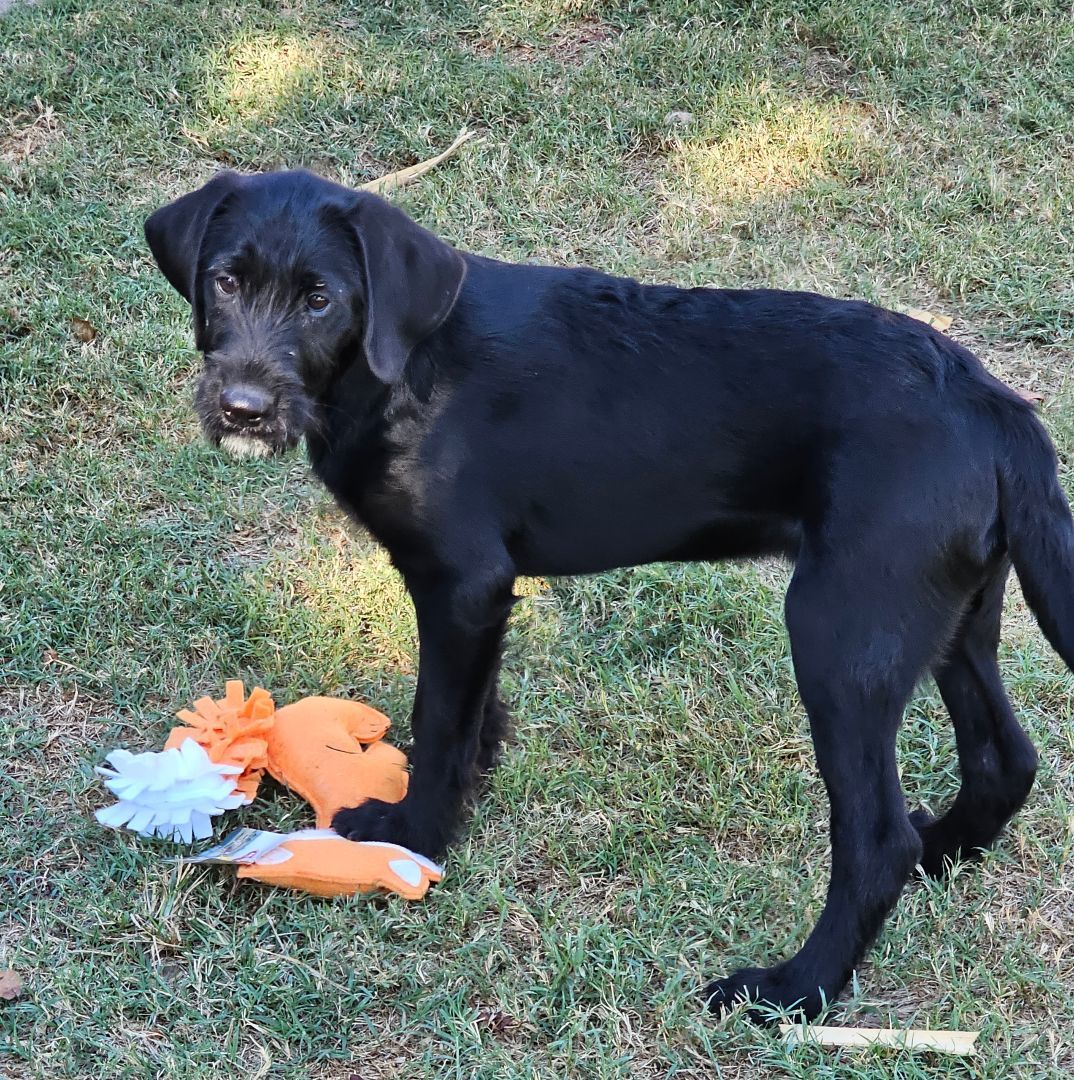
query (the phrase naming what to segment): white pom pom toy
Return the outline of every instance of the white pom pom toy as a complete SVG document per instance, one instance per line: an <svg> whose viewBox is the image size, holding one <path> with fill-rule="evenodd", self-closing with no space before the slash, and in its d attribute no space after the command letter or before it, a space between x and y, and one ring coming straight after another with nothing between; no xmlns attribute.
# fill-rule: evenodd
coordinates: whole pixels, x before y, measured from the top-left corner
<svg viewBox="0 0 1074 1080"><path fill-rule="evenodd" d="M121 749L112 752L105 759L113 768L97 767L96 772L105 778L105 785L119 800L113 805L96 811L97 821L114 829L125 826L146 837L156 836L189 843L194 839L204 839L212 835L211 817L247 803L246 796L236 791L235 776L242 771L239 766L213 763L203 747L191 737L178 746L159 752L132 753Z"/></svg>

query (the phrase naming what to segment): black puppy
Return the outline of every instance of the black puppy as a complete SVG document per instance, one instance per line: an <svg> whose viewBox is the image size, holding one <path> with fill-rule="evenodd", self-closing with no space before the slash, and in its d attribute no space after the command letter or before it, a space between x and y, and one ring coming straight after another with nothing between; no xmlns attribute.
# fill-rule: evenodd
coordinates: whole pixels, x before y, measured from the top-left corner
<svg viewBox="0 0 1074 1080"><path fill-rule="evenodd" d="M1069 666L1074 664L1074 529L1048 437L1028 405L986 373L972 353L921 323L868 305L802 293L654 287L588 270L511 265L458 252L385 202L299 171L248 177L226 173L150 216L147 240L165 276L192 305L197 345L206 358L196 402L208 438L240 450L279 451L306 437L313 468L339 502L387 548L415 603L420 643L410 794L396 806L372 800L336 816L335 828L351 838L393 841L434 856L452 839L476 775L493 764L505 724L496 674L516 576L581 574L660 560L712 560L777 553L796 562L785 606L795 671L830 803L832 874L824 912L799 954L773 968L741 970L706 989L713 1009L745 996L815 1014L842 989L918 863L930 874L992 843L1032 788L1037 758L1001 686L996 659L1004 585L1012 562L1045 635ZM963 787L944 817L907 813L895 761L896 731L915 683L931 671L956 728Z"/></svg>

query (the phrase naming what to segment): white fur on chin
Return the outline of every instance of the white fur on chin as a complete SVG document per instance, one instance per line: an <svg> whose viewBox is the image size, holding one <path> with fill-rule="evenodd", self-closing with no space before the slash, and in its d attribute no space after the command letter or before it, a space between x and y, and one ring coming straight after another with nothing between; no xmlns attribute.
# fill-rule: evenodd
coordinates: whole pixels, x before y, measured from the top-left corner
<svg viewBox="0 0 1074 1080"><path fill-rule="evenodd" d="M220 446L229 453L238 458L258 458L270 456L271 449L266 442L258 438L233 434L225 434L220 441Z"/></svg>

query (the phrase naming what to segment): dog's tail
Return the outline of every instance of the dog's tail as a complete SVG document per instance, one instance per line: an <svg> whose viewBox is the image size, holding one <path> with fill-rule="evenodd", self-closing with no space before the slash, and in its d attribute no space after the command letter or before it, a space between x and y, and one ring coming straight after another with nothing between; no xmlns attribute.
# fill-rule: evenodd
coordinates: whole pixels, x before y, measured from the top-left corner
<svg viewBox="0 0 1074 1080"><path fill-rule="evenodd" d="M999 506L1010 556L1026 601L1048 641L1070 669L1074 671L1074 519L1057 475L1057 458L1050 437L1028 404L1017 400L1014 411L1005 412L1003 427L1007 452L999 465Z"/></svg>

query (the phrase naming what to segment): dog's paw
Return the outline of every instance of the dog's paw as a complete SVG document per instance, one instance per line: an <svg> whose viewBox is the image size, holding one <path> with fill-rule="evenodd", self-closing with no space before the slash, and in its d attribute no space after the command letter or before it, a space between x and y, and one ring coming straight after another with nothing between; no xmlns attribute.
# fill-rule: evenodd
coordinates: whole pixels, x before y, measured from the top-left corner
<svg viewBox="0 0 1074 1080"><path fill-rule="evenodd" d="M812 1020L822 1011L825 1001L818 986L807 987L785 977L781 967L765 969L759 968L741 969L724 978L712 982L704 989L704 998L709 1011L720 1015L743 1003L768 1006L764 1009L753 1007L747 1008L746 1014L751 1021L764 1027L777 1022L772 1013L777 1010L788 1013L803 1014L807 1020Z"/></svg>
<svg viewBox="0 0 1074 1080"><path fill-rule="evenodd" d="M357 807L339 810L332 818L332 828L345 838L357 841L374 841L396 844L430 858L438 858L442 853L446 837L415 818L406 801L394 804L371 798Z"/></svg>

